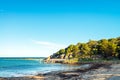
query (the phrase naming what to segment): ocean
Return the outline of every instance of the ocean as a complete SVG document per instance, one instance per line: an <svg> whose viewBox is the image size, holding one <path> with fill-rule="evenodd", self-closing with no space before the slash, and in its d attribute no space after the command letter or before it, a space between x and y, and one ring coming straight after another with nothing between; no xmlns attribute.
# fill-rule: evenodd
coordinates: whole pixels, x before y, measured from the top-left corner
<svg viewBox="0 0 120 80"><path fill-rule="evenodd" d="M52 64L44 63L42 60L45 58L34 58L36 57L32 58L17 58L19 57L15 58L16 57L12 58L0 58L0 77L18 77L27 76L36 75L40 73L45 73L53 71L65 70L69 70L74 69L79 67L81 66L75 65L59 64L54 64L50 63Z"/></svg>

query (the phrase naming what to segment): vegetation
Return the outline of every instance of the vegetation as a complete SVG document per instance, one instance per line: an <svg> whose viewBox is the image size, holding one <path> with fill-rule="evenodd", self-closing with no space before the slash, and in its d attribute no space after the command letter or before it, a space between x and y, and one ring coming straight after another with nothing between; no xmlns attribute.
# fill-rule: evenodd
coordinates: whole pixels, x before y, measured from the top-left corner
<svg viewBox="0 0 120 80"><path fill-rule="evenodd" d="M98 41L90 40L89 42L85 43L78 43L75 45L72 44L67 47L67 48L59 50L59 51L50 56L51 59L57 59L55 58L60 59L69 59L67 60L71 59L74 63L74 59L75 61L82 60L97 60L102 59L107 60L116 59L120 59L120 37L116 38L106 39L102 39Z"/></svg>

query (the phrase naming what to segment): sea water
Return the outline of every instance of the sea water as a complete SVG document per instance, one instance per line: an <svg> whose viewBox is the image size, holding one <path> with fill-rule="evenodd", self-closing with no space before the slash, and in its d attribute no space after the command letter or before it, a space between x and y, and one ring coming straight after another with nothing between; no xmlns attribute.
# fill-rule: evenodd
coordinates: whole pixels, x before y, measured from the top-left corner
<svg viewBox="0 0 120 80"><path fill-rule="evenodd" d="M79 66L72 65L58 64L52 64L44 63L43 60L45 58L0 58L0 77L18 77L25 76L36 75L40 73L45 73L53 71L65 70L69 70L74 68L78 68Z"/></svg>

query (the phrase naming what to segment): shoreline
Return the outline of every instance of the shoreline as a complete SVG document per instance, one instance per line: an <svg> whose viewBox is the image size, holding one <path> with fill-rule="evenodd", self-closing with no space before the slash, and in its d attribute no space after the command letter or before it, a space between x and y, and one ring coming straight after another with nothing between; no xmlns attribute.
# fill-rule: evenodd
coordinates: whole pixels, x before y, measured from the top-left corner
<svg viewBox="0 0 120 80"><path fill-rule="evenodd" d="M39 74L34 76L18 77L0 78L0 80L112 80L111 77L114 76L114 77L116 76L120 76L120 64L112 63L114 64L106 63L108 64L104 63L105 64L101 63L91 63L90 65L92 66L85 68L76 69L69 71L54 71L42 74Z"/></svg>

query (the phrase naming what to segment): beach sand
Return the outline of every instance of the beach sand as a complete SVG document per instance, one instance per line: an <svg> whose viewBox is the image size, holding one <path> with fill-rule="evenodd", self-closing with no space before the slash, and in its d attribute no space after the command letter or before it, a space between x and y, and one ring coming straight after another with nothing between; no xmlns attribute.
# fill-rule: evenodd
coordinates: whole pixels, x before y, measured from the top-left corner
<svg viewBox="0 0 120 80"><path fill-rule="evenodd" d="M100 64L96 63L94 64L89 64L92 66L85 68L80 69L69 71L56 71L43 74L39 74L35 76L18 77L4 78L0 78L0 80L120 80L120 64Z"/></svg>

